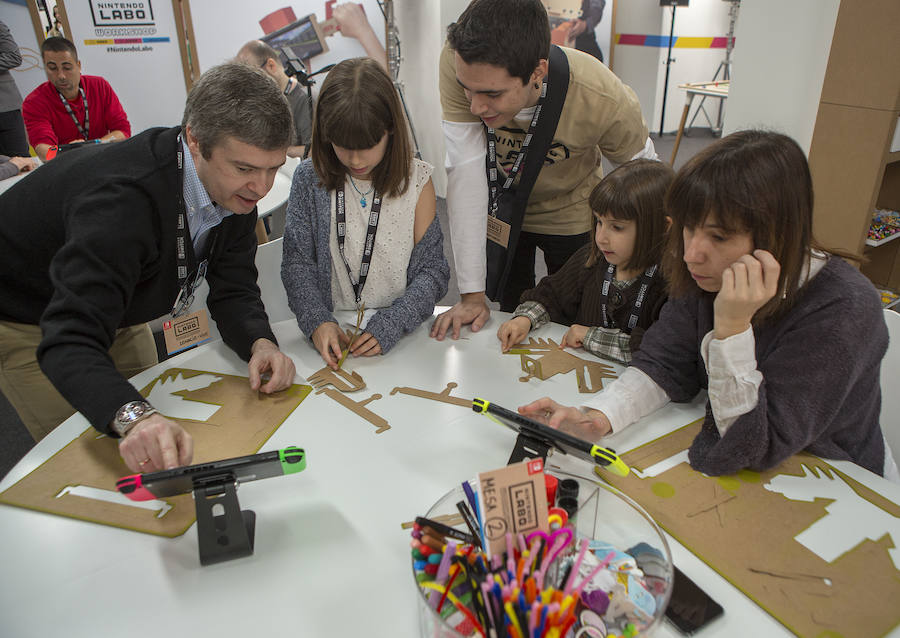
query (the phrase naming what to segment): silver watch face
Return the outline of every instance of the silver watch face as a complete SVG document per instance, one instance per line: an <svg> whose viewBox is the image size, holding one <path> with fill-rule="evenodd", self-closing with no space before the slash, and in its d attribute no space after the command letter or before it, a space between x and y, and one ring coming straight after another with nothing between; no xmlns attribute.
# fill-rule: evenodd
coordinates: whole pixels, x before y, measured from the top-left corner
<svg viewBox="0 0 900 638"><path fill-rule="evenodd" d="M119 409L116 419L118 423L124 426L134 422L145 414L151 407L147 402L141 401L134 401L126 404Z"/></svg>

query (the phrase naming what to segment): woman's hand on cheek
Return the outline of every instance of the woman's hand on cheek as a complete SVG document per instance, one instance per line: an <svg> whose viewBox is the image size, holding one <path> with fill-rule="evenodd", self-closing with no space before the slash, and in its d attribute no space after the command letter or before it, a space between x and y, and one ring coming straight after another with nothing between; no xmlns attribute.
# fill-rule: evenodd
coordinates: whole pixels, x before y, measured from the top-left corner
<svg viewBox="0 0 900 638"><path fill-rule="evenodd" d="M740 333L750 327L752 319L756 312L777 294L780 271L780 265L769 251L757 249L741 258L723 271L721 287L714 302L714 338L723 339Z"/></svg>

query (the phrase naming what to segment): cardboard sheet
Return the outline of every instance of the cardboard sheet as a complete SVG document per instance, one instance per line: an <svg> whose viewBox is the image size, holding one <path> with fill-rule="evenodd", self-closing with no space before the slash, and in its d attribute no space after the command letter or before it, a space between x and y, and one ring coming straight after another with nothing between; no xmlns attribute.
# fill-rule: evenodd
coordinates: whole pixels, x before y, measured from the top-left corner
<svg viewBox="0 0 900 638"><path fill-rule="evenodd" d="M142 503L132 503L117 493L115 483L122 476L133 474L119 457L117 441L89 428L78 437L36 469L0 495L0 502L60 515L170 537L182 535L195 520L195 508L190 494ZM140 391L162 412L180 423L194 438L194 464L255 453L311 391L310 385L295 385L275 395L266 395L250 390L248 378L193 370L173 368L166 371ZM302 446L302 440L293 443Z"/></svg>
<svg viewBox="0 0 900 638"><path fill-rule="evenodd" d="M622 456L634 471L624 479L605 472L602 477L641 504L665 530L797 635L808 636L882 636L900 623L900 517L900 507L830 466L827 462L806 453L795 455L773 470L759 473L747 470L729 477L708 477L690 468L685 453L703 421L697 421Z"/></svg>

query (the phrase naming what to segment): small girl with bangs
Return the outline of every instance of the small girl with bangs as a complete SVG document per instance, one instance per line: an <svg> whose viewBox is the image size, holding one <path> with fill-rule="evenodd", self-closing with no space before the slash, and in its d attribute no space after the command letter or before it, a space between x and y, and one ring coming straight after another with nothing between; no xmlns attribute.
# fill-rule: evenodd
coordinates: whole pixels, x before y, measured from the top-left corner
<svg viewBox="0 0 900 638"><path fill-rule="evenodd" d="M897 468L880 426L880 366L887 347L888 335L879 296L869 280L834 251L826 253L812 237L813 188L805 154L792 139L779 133L749 130L726 136L697 154L678 172L666 196L666 212L673 219L663 260L670 295L658 321L644 335L642 348L622 375L581 408L561 406L547 397L520 408L520 412L570 431L591 442L615 433L671 402L690 402L703 388L709 392L705 419L688 452L691 467L708 475L731 475L743 469L765 471L803 450L827 459L848 460L897 482Z"/></svg>
<svg viewBox="0 0 900 638"><path fill-rule="evenodd" d="M658 270L666 228L663 206L664 195L675 174L667 164L639 158L621 165L604 178L592 191L589 201L594 217L594 240L575 252L557 272L542 279L537 287L523 293L513 318L501 325L497 334L504 352L525 339L529 332L551 321L571 326L562 340L562 347L580 347L601 357L624 363L630 362L633 353L639 349L643 333L658 317L666 298L664 281Z"/></svg>
<svg viewBox="0 0 900 638"><path fill-rule="evenodd" d="M435 191L430 177L434 167L413 157L406 121L392 80L376 62L367 58L344 60L330 71L320 90L313 126L311 156L296 168L288 203L283 245L282 280L301 331L309 337L327 365L336 370L346 347L352 356L371 356L388 352L404 334L411 332L433 313L436 302L446 294L450 270L443 252L443 236L435 212ZM335 310L358 309L377 309L352 344L332 314Z"/></svg>

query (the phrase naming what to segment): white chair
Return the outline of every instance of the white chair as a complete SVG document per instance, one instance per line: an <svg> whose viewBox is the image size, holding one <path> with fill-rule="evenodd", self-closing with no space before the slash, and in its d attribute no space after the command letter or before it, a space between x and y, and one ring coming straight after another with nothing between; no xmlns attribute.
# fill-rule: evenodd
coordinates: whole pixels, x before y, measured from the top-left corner
<svg viewBox="0 0 900 638"><path fill-rule="evenodd" d="M900 382L900 327L900 314L890 309L885 309L884 313L889 335L889 345L881 366L881 373L880 382L882 394L882 401L880 417L881 427L896 462L900 465Z"/></svg>
<svg viewBox="0 0 900 638"><path fill-rule="evenodd" d="M289 307L286 293L282 283L281 274L282 253L283 249L283 238L279 238L258 246L256 256L256 265L258 272L257 282L261 292L261 297L265 307L269 320L272 324L295 317Z"/></svg>

